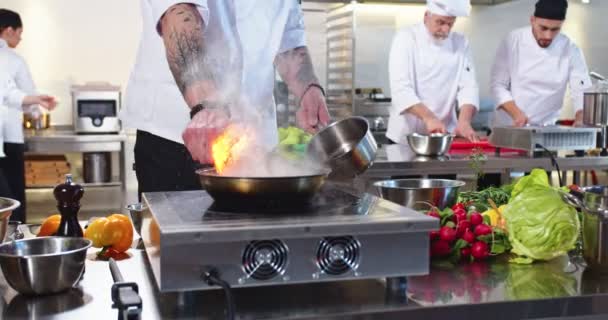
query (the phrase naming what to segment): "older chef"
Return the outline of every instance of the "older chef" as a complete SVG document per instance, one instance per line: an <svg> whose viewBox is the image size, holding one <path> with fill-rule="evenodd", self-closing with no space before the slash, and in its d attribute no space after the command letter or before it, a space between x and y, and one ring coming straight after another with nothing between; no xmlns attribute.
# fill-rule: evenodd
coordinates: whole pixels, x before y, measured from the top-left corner
<svg viewBox="0 0 608 320"><path fill-rule="evenodd" d="M531 26L516 29L507 35L498 48L495 61L492 69L491 88L498 107L494 121L494 125L509 125L522 126L526 124L541 125L554 124L558 117L563 106L566 89L569 85L573 108L576 112L577 123L582 121L583 93L591 84L583 53L569 38L560 32L566 16L568 5L567 0L538 0L534 14L530 19Z"/></svg>
<svg viewBox="0 0 608 320"><path fill-rule="evenodd" d="M11 197L21 202L21 206L12 214L11 219L25 222L25 184L24 151L24 138L22 126L22 116L25 105L33 105L24 99L25 95L32 96L36 94L36 90L25 60L13 50L20 43L23 30L23 24L18 13L5 9L0 9L0 77L13 84L21 93L8 95L0 104L6 107L4 116L0 119L3 123L3 146L6 157L0 160L0 167L4 169L4 174L11 191ZM49 96L36 96L37 101L32 103L52 110L56 104L54 98ZM33 110L29 106L26 110Z"/></svg>
<svg viewBox="0 0 608 320"><path fill-rule="evenodd" d="M407 143L406 136L411 133L453 132L470 140L478 140L476 135L470 124L479 104L479 95L475 72L468 41L462 34L450 32L457 18L468 16L471 8L468 0L428 0L424 18L424 22L401 30L394 38L389 59L390 86L393 99L386 136L394 142L403 144ZM458 118L456 112L457 108L459 112Z"/></svg>
<svg viewBox="0 0 608 320"><path fill-rule="evenodd" d="M323 91L315 75L305 42L302 12L297 0L274 1L222 0L142 0L143 31L136 63L128 85L125 108L122 113L123 124L138 129L135 150L135 166L140 192L195 189L200 187L195 171L195 162L211 163L210 144L219 131L229 122L229 112L232 117L242 117L244 113L255 114L260 121L257 125L263 135L262 140L271 147L278 143L275 108L273 94L276 67L292 93L302 102L297 115L298 125L312 132L317 126L328 124L329 118Z"/></svg>

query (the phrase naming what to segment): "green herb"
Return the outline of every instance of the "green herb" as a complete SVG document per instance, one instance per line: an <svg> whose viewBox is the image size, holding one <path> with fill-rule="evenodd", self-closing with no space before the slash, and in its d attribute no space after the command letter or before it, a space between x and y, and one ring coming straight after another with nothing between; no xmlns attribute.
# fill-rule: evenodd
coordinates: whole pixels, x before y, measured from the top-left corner
<svg viewBox="0 0 608 320"><path fill-rule="evenodd" d="M484 176L483 167L487 159L483 152L483 148L477 147L472 150L471 156L470 154L469 159L471 160L469 164L471 168L476 174L478 178Z"/></svg>
<svg viewBox="0 0 608 320"><path fill-rule="evenodd" d="M488 188L480 191L476 191L460 192L458 198L458 202L466 204L468 206L474 206L478 212L484 212L490 208L488 201L488 199L492 199L498 207L502 205L507 204L510 198L510 193L501 188L493 187Z"/></svg>

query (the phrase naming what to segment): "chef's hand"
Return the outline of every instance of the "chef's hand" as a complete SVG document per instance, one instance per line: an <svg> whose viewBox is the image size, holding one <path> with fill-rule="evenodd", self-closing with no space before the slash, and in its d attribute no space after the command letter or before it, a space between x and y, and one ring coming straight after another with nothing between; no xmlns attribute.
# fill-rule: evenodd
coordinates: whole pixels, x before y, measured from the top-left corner
<svg viewBox="0 0 608 320"><path fill-rule="evenodd" d="M50 111L51 111L56 108L57 103L54 97L46 95L37 95L39 96L35 96L36 104L37 104L46 109Z"/></svg>
<svg viewBox="0 0 608 320"><path fill-rule="evenodd" d="M460 136L472 142L478 142L479 138L476 133L472 127L469 122L463 121L458 121L458 122L455 133L458 136Z"/></svg>
<svg viewBox="0 0 608 320"><path fill-rule="evenodd" d="M430 117L423 120L426 127L428 133L446 133L447 131L445 126L444 123L435 117Z"/></svg>
<svg viewBox="0 0 608 320"><path fill-rule="evenodd" d="M575 115L574 127L583 127L585 126L583 122L583 110L580 110L576 112Z"/></svg>
<svg viewBox="0 0 608 320"><path fill-rule="evenodd" d="M329 124L330 118L325 99L320 88L312 87L307 90L301 100L299 109L296 113L296 122L297 126L310 133L315 133Z"/></svg>
<svg viewBox="0 0 608 320"><path fill-rule="evenodd" d="M212 144L216 137L220 135L224 129L228 126L230 118L228 111L221 109L203 109L195 115L186 128L182 135L183 140L186 147L189 151L194 161L204 164L213 164L212 152L211 148Z"/></svg>
<svg viewBox="0 0 608 320"><path fill-rule="evenodd" d="M509 112L513 120L513 126L517 127L521 127L526 125L529 121L528 117L527 116L522 110L515 106L515 107L512 108L510 112Z"/></svg>

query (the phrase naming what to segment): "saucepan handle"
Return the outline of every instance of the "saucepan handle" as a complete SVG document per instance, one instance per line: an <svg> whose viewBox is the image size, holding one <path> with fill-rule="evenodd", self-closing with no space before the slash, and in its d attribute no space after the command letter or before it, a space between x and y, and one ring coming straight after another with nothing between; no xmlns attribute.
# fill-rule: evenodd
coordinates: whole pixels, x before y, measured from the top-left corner
<svg viewBox="0 0 608 320"><path fill-rule="evenodd" d="M577 197L569 193L563 191L559 191L562 196L562 198L565 202L574 207L585 211L591 213L599 213L595 210L593 210L589 208Z"/></svg>

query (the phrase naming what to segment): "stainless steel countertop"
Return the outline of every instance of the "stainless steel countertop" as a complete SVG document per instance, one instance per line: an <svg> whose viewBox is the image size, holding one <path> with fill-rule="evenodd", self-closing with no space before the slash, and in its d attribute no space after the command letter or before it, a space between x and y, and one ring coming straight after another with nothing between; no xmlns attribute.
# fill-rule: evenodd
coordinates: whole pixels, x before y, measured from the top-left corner
<svg viewBox="0 0 608 320"><path fill-rule="evenodd" d="M444 174L471 174L476 172L471 166L471 161L468 154L451 155L446 158L434 159L416 156L407 145L386 145L380 148L375 163L361 176L364 178L383 177L399 175ZM506 153L501 155L487 154L483 164L483 171L489 173L503 173L507 171L528 171L534 168L542 168L549 170L553 169L550 157L531 157L524 154ZM608 169L608 157L593 156L577 157L567 157L559 156L557 160L561 170L597 170Z"/></svg>
<svg viewBox="0 0 608 320"><path fill-rule="evenodd" d="M71 126L55 126L42 130L34 130L28 129L24 131L25 137L26 151L34 153L45 154L51 154L75 152L117 152L121 151L122 145L127 139L126 133L122 132L115 134L77 134Z"/></svg>
<svg viewBox="0 0 608 320"><path fill-rule="evenodd" d="M371 280L235 289L235 296L238 319L358 319L398 319L433 318L444 315L446 319L460 319L464 316L478 318L482 315L507 319L608 313L608 277L584 272L584 268L563 258L547 263L541 263L528 266L510 265L503 259L483 263L458 265L454 267L434 266L430 275L422 277L410 277L406 286L393 290L380 280ZM110 290L113 281L106 261L92 261L95 250L91 250L86 265L86 272L79 286L66 293L41 297L29 297L18 295L6 285L4 278L0 278L0 310L4 319L110 319L116 317L116 310L111 309ZM144 251L131 249L131 258L117 262L126 281L137 281L143 302L143 319L222 319L224 302L223 291L196 292L184 294L172 293L162 294L157 291Z"/></svg>

